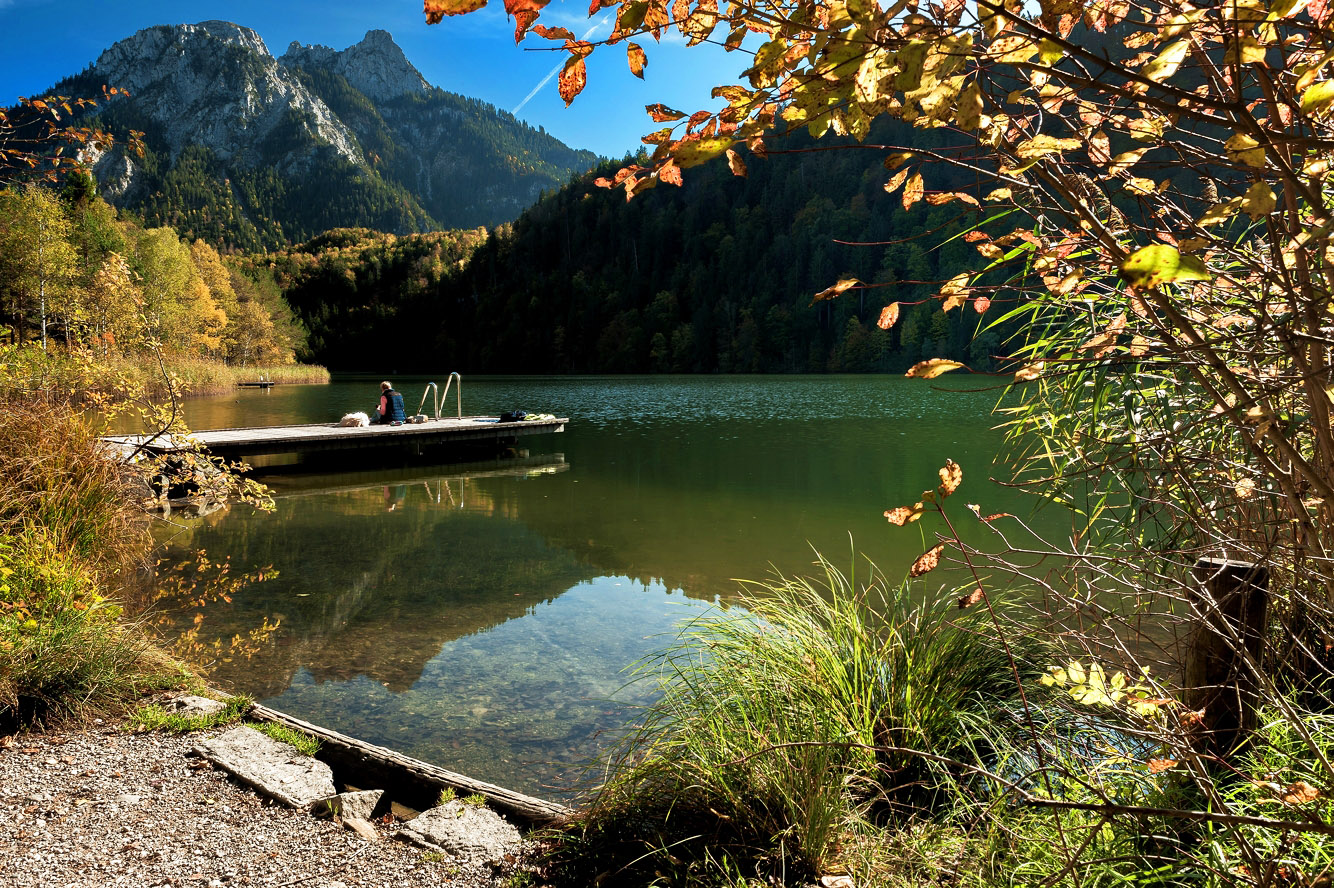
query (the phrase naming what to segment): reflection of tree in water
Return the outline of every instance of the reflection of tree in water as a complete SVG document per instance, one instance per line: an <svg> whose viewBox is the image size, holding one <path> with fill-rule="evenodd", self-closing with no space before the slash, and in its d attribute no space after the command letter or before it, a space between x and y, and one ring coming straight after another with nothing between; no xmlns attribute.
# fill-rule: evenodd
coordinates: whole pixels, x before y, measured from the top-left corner
<svg viewBox="0 0 1334 888"><path fill-rule="evenodd" d="M511 510L459 478L439 484L418 484L406 490L400 506L386 514L384 486L325 495L279 498L274 515L230 515L226 520L190 529L187 540L175 540L160 570L170 577L189 555L186 546L230 554L232 584L224 596L186 600L163 615L167 630L185 639L183 647L217 660L209 666L211 679L259 697L272 697L287 688L298 668L306 668L317 681L365 675L396 692L409 688L445 643L515 618L593 575L564 550L549 548L544 540L517 522L499 519ZM211 657L211 651L237 637L256 640L248 657Z"/></svg>

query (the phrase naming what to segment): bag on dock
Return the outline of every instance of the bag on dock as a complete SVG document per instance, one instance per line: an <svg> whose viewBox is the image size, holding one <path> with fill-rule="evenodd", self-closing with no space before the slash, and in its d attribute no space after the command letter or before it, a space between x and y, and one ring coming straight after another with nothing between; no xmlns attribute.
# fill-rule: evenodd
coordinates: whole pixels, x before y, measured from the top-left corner
<svg viewBox="0 0 1334 888"><path fill-rule="evenodd" d="M522 410L517 410L509 412L503 413L499 416L499 421L503 423L508 422L515 422L522 421L528 415L526 411Z"/></svg>

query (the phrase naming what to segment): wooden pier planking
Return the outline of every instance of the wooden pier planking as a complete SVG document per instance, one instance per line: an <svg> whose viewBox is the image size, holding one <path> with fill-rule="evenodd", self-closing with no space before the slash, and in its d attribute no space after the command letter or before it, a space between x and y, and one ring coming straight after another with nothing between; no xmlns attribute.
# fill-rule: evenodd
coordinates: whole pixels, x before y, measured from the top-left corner
<svg viewBox="0 0 1334 888"><path fill-rule="evenodd" d="M489 417L448 418L398 426L342 427L330 424L309 424L285 426L194 431L189 437L205 447L211 454L228 459L264 454L328 452L392 446L425 447L454 443L493 443L500 445L518 436L561 432L568 418L500 423ZM161 454L189 449L188 443L172 436L118 435L102 439L127 452L140 447Z"/></svg>

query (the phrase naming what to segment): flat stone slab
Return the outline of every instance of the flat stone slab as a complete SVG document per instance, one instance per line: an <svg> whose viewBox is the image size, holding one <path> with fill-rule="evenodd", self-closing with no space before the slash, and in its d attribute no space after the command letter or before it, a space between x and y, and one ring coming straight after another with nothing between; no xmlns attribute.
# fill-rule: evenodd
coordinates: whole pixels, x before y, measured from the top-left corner
<svg viewBox="0 0 1334 888"><path fill-rule="evenodd" d="M313 815L321 817L337 816L346 821L351 818L369 821L374 819L374 813L384 794L384 790L367 790L363 791L340 793L317 801L311 809Z"/></svg>
<svg viewBox="0 0 1334 888"><path fill-rule="evenodd" d="M442 806L430 809L411 820L395 833L395 837L427 849L478 862L500 863L506 854L516 854L521 847L522 839L517 829L488 807L468 804L454 799Z"/></svg>
<svg viewBox="0 0 1334 888"><path fill-rule="evenodd" d="M202 741L193 747L196 753L262 794L289 807L307 810L318 801L337 793L329 766L309 756L301 754L288 744L277 741L248 726L238 726L216 737Z"/></svg>
<svg viewBox="0 0 1334 888"><path fill-rule="evenodd" d="M211 715L221 712L226 708L226 704L220 701L194 695L185 695L172 699L166 703L164 708L185 715Z"/></svg>

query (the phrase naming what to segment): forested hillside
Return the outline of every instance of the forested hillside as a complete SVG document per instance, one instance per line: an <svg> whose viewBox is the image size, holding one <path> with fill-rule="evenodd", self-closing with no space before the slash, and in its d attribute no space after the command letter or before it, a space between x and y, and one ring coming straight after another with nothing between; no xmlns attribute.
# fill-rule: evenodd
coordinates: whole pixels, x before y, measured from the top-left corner
<svg viewBox="0 0 1334 888"><path fill-rule="evenodd" d="M784 152L751 161L747 178L734 177L722 162L691 171L683 188L660 187L627 202L622 189L598 189L591 181L616 167L606 167L542 199L514 223L491 232L463 266L464 251L479 234L446 243L428 235L374 240L365 232L354 250L343 233L267 259L311 333L309 358L339 368L456 369L475 372L898 372L924 357L953 357L985 370L1006 332L985 329L1000 307L980 316L970 307L943 312L936 283L977 262L974 246L959 237L934 250L941 229L962 233L981 219L961 202L935 208L921 202L905 213L898 196L886 194L882 150L811 151L813 142L799 133L775 145ZM877 285L812 305L812 295L849 276ZM932 189L967 189L970 183L941 167L929 180ZM900 323L886 331L875 326L883 306L902 303ZM873 133L867 143L890 142L907 129L891 123ZM932 131L914 134L918 145L943 137Z"/></svg>

